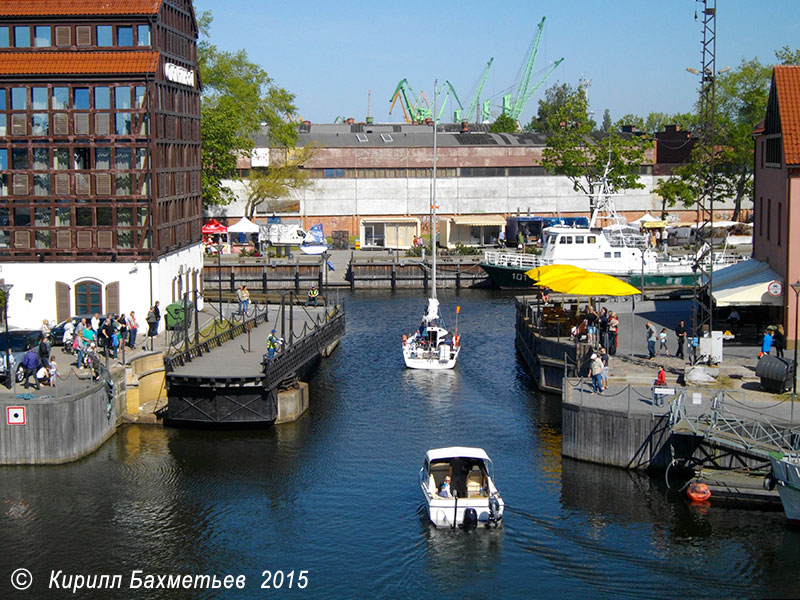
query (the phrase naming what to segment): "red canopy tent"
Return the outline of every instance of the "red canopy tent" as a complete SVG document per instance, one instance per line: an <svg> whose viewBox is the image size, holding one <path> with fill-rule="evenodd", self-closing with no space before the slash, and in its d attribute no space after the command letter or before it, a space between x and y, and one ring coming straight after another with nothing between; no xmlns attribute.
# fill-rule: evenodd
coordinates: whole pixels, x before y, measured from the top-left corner
<svg viewBox="0 0 800 600"><path fill-rule="evenodd" d="M227 227L219 223L219 222L212 218L211 220L202 227L202 234L219 234L227 232Z"/></svg>

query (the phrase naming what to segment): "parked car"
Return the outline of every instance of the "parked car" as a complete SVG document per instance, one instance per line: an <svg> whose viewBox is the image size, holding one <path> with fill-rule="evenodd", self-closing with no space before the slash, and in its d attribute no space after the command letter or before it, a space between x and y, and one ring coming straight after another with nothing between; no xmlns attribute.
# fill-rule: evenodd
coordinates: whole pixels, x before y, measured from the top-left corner
<svg viewBox="0 0 800 600"><path fill-rule="evenodd" d="M16 381L21 382L23 377L22 372L21 363L25 354L30 347L37 347L41 334L41 330L34 330L27 329L23 330L8 330L8 342L9 346L6 345L6 336L5 332L0 332L0 356L4 358L8 347L10 346L14 360L16 372ZM0 383L6 381L6 368L4 359L0 358Z"/></svg>
<svg viewBox="0 0 800 600"><path fill-rule="evenodd" d="M55 326L51 328L51 345L55 346L59 346L63 345L64 327L68 321L72 321L74 327L76 327L82 318L86 318L88 324L93 315L89 314L85 315L74 316L67 320L62 321Z"/></svg>

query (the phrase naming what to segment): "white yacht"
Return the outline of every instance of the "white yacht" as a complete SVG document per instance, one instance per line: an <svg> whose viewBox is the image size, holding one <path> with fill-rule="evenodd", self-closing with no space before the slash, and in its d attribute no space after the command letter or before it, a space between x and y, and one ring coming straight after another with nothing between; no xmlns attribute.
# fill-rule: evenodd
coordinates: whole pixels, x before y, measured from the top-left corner
<svg viewBox="0 0 800 600"><path fill-rule="evenodd" d="M426 454L423 466L419 472L419 482L430 521L437 527L457 527L472 528L480 523L488 526L496 526L502 522L504 503L493 481L493 465L491 460L483 449L466 447L448 447L429 450ZM439 494L447 476L451 477L449 498Z"/></svg>
<svg viewBox="0 0 800 600"><path fill-rule="evenodd" d="M437 296L436 275L437 259L436 244L434 240L432 251L432 274L431 295L428 301L418 329L409 335L402 335L402 351L406 367L414 369L435 370L454 369L461 347L456 320L456 331L452 334L444 327L439 312L439 303ZM436 233L436 132L437 126L434 120L433 131L432 212L433 240L439 239ZM457 315L460 310L457 306Z"/></svg>

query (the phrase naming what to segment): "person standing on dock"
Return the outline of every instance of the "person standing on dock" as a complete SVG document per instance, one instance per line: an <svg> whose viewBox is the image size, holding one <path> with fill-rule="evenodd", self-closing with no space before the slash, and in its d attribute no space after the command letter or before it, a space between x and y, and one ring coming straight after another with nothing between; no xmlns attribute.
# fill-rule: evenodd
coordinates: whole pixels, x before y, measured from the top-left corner
<svg viewBox="0 0 800 600"><path fill-rule="evenodd" d="M266 346L268 355L267 357L269 361L273 358L278 346L283 340L276 335L277 331L273 329L270 334L267 338L267 342Z"/></svg>
<svg viewBox="0 0 800 600"><path fill-rule="evenodd" d="M236 289L236 295L238 303L238 311L240 314L244 314L246 310L245 307L245 298L244 285L243 285Z"/></svg>
<svg viewBox="0 0 800 600"><path fill-rule="evenodd" d="M684 360L684 346L686 339L687 332L684 321L681 320L675 330L678 346L675 356L680 359Z"/></svg>
<svg viewBox="0 0 800 600"><path fill-rule="evenodd" d="M647 336L648 358L653 359L656 355L656 349L657 333L655 327L649 322L646 323Z"/></svg>
<svg viewBox="0 0 800 600"><path fill-rule="evenodd" d="M608 386L609 376L609 356L605 348L601 347L599 351L599 357L603 365L602 377L601 386L603 391L607 390Z"/></svg>
<svg viewBox="0 0 800 600"><path fill-rule="evenodd" d="M608 351L609 355L615 355L618 343L618 334L619 320L615 312L609 312L608 329Z"/></svg>
<svg viewBox="0 0 800 600"><path fill-rule="evenodd" d="M776 329L773 335L773 346L776 351L776 356L782 359L784 355L783 351L785 347L785 335L784 330L782 324L778 324Z"/></svg>
<svg viewBox="0 0 800 600"><path fill-rule="evenodd" d="M603 362L597 354L591 354L590 372L592 385L592 394L602 394L602 390Z"/></svg>
<svg viewBox="0 0 800 600"><path fill-rule="evenodd" d="M759 359L764 355L769 355L773 344L773 338L771 333L769 329L765 329L763 334L761 352L759 355Z"/></svg>

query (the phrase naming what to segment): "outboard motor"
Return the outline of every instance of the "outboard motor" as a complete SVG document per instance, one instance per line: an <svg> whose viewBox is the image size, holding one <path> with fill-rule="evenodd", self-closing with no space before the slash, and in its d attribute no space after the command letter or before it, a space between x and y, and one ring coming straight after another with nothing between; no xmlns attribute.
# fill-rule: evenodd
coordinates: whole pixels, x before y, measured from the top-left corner
<svg viewBox="0 0 800 600"><path fill-rule="evenodd" d="M476 528L478 524L478 520L477 511L473 508L466 508L464 512L463 518L463 522L462 527L465 529L472 529Z"/></svg>
<svg viewBox="0 0 800 600"><path fill-rule="evenodd" d="M501 518L499 502L495 496L491 496L488 501L489 513L488 521L487 525L492 524L496 527Z"/></svg>

